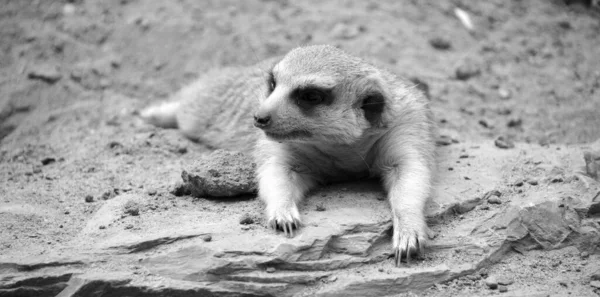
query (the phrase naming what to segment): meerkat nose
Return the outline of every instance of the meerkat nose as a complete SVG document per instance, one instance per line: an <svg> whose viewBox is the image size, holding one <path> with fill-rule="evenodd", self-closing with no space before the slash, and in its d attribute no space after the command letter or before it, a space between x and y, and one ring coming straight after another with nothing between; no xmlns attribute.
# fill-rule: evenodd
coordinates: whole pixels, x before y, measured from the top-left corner
<svg viewBox="0 0 600 297"><path fill-rule="evenodd" d="M267 128L271 123L271 117L269 114L257 113L254 116L254 126L255 126L262 129Z"/></svg>

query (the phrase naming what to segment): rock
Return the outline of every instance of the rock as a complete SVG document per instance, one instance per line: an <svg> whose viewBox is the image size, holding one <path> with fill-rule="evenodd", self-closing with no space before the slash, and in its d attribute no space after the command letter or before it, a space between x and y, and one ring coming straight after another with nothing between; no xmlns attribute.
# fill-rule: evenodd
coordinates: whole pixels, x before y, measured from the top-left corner
<svg viewBox="0 0 600 297"><path fill-rule="evenodd" d="M514 143L510 140L504 137L505 136L501 136L497 138L494 143L495 143L496 147L504 149L508 149L513 148L515 147Z"/></svg>
<svg viewBox="0 0 600 297"><path fill-rule="evenodd" d="M538 185L538 181L535 179L530 179L532 178L526 180L528 184L529 183L531 185Z"/></svg>
<svg viewBox="0 0 600 297"><path fill-rule="evenodd" d="M92 195L88 195L86 196L85 197L85 202L89 203L94 202L94 199Z"/></svg>
<svg viewBox="0 0 600 297"><path fill-rule="evenodd" d="M45 158L41 160L42 165L48 165L53 163L56 162L56 159L51 157L47 157L49 158Z"/></svg>
<svg viewBox="0 0 600 297"><path fill-rule="evenodd" d="M41 80L47 83L51 84L55 83L63 77L59 70L58 66L54 65L46 64L39 64L41 65L36 65L32 67L29 71L28 76L29 79Z"/></svg>
<svg viewBox="0 0 600 297"><path fill-rule="evenodd" d="M507 127L511 128L515 128L523 126L522 125L522 119L520 118L516 118L514 119L510 119L508 123L507 122Z"/></svg>
<svg viewBox="0 0 600 297"><path fill-rule="evenodd" d="M140 212L140 206L138 202L131 200L130 200L126 202L124 206L124 213L133 216L138 216Z"/></svg>
<svg viewBox="0 0 600 297"><path fill-rule="evenodd" d="M192 194L191 193L191 191L189 188L187 184L180 182L170 187L169 193L177 197L179 197Z"/></svg>
<svg viewBox="0 0 600 297"><path fill-rule="evenodd" d="M255 170L256 166L251 159L242 153L223 150L217 150L192 164L189 169L182 172L182 178L185 185L193 197L229 197L255 193L257 189L255 178Z"/></svg>
<svg viewBox="0 0 600 297"><path fill-rule="evenodd" d="M277 270L273 267L268 267L266 270L267 273L273 273Z"/></svg>
<svg viewBox="0 0 600 297"><path fill-rule="evenodd" d="M495 196L493 196L489 198L488 197L487 202L490 204L502 204L502 202L499 197Z"/></svg>
<svg viewBox="0 0 600 297"><path fill-rule="evenodd" d="M447 146L447 145L459 143L459 141L455 139L450 136L444 135L439 135L437 139L436 140L436 145L439 146Z"/></svg>
<svg viewBox="0 0 600 297"><path fill-rule="evenodd" d="M591 281L590 283L590 287L591 286L595 288L600 289L600 281Z"/></svg>
<svg viewBox="0 0 600 297"><path fill-rule="evenodd" d="M600 152L593 152L588 151L584 152L584 158L586 165L586 174L591 177L599 181L600 181Z"/></svg>
<svg viewBox="0 0 600 297"><path fill-rule="evenodd" d="M212 237L211 235L207 235L202 238L204 240L202 241L208 242L212 241Z"/></svg>
<svg viewBox="0 0 600 297"><path fill-rule="evenodd" d="M513 284L514 282L514 280L505 276L499 276L501 277L496 277L497 282L499 285L503 285L507 286Z"/></svg>
<svg viewBox="0 0 600 297"><path fill-rule="evenodd" d="M451 42L447 39L443 37L434 37L429 40L430 45L434 48L440 50L447 50L451 48Z"/></svg>
<svg viewBox="0 0 600 297"><path fill-rule="evenodd" d="M240 224L245 225L253 224L255 222L253 217L248 213L246 213L242 215L239 222Z"/></svg>
<svg viewBox="0 0 600 297"><path fill-rule="evenodd" d="M316 207L316 209L314 210L319 211L325 211L326 209L323 204L317 204Z"/></svg>
<svg viewBox="0 0 600 297"><path fill-rule="evenodd" d="M503 293L508 291L508 288L507 287L503 285L499 285L498 288L499 292Z"/></svg>
<svg viewBox="0 0 600 297"><path fill-rule="evenodd" d="M467 80L475 76L477 76L481 73L479 66L474 62L470 60L465 60L456 68L455 73L455 77L460 80Z"/></svg>
<svg viewBox="0 0 600 297"><path fill-rule="evenodd" d="M498 288L498 282L497 282L495 277L491 277L491 276L487 278L486 277L485 282L484 280L485 284L488 288L493 290Z"/></svg>

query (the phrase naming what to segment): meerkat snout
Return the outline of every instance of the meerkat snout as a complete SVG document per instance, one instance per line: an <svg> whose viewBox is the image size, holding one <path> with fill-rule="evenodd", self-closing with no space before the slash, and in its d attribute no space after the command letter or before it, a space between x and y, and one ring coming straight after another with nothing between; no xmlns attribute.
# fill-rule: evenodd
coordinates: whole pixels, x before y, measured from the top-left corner
<svg viewBox="0 0 600 297"><path fill-rule="evenodd" d="M259 128L264 129L270 126L272 121L271 120L271 116L269 113L261 112L257 112L254 116L254 126Z"/></svg>

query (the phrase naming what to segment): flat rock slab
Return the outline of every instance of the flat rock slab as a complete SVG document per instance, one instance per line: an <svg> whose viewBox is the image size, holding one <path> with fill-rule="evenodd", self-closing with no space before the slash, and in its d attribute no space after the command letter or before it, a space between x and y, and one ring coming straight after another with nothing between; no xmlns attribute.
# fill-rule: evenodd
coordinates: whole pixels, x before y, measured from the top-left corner
<svg viewBox="0 0 600 297"><path fill-rule="evenodd" d="M156 218L151 232L137 232L114 227L111 223L122 215L127 201L137 201L143 205L143 198L127 193L105 203L90 220L76 243L62 251L62 255L83 260L74 264L64 261L44 268L45 274L63 276L44 283L48 290L65 287L60 296L100 296L104 294L137 294L190 296L194 294L266 296L382 296L423 290L435 284L469 274L498 261L510 250L553 249L574 245L591 253L599 253L600 233L596 225L587 222L599 200L600 185L586 175L582 149L569 147L551 148L519 144L512 149L501 149L490 143L468 143L454 144L440 148L440 171L436 193L427 206L427 216L432 232L428 250L423 259L394 268L391 258L391 217L385 194L376 180L332 185L313 192L301 206L304 225L294 238L287 238L267 228L263 220L241 226L237 218L247 211L237 203L227 204L228 216L213 216L193 210L173 209L172 217ZM11 280L18 276L29 286L39 275L39 269L14 261L0 260L1 276L0 289L13 291L19 288L18 282ZM100 237L96 231L102 224L107 226ZM67 284L65 278L69 272L74 275ZM493 204L487 202L493 196L495 200ZM186 224L181 218L191 218Z"/></svg>

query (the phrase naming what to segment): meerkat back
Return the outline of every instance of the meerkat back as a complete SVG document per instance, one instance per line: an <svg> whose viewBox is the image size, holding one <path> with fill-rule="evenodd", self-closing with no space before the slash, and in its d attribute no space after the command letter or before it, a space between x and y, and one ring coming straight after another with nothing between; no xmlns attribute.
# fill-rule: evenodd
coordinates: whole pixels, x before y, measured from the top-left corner
<svg viewBox="0 0 600 297"><path fill-rule="evenodd" d="M266 69L276 62L278 58L273 58L251 66L241 67L230 67L209 71L189 85L183 88L171 97L168 101L151 106L141 111L140 116L146 121L154 125L165 128L177 128L188 138L214 148L224 148L233 150L246 151L250 149L249 144L254 142L258 133L253 126L253 113L259 103L259 97L265 95L266 89Z"/></svg>

